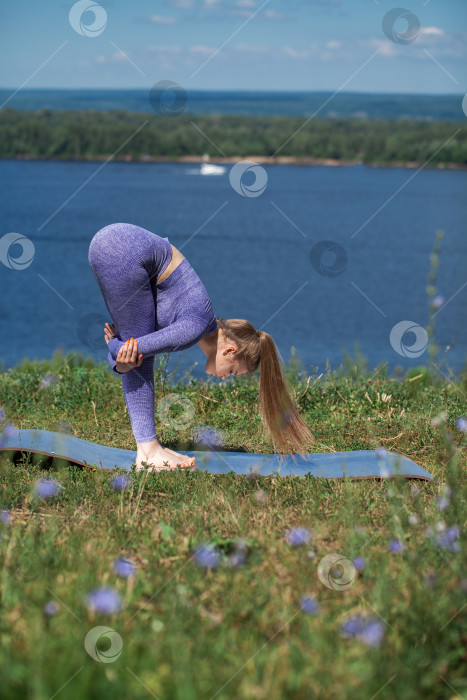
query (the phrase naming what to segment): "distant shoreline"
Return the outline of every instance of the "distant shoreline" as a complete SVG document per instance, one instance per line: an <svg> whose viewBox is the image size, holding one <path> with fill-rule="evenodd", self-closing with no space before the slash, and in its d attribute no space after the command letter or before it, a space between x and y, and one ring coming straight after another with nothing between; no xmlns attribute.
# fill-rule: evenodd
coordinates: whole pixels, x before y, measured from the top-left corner
<svg viewBox="0 0 467 700"><path fill-rule="evenodd" d="M156 163L162 162L169 163L190 163L194 164L209 163L213 164L234 163L240 161L249 160L259 164L272 165L312 165L336 167L342 166L363 165L370 167L397 167L411 169L423 167L423 162L411 161L406 162L396 161L363 163L362 161L351 161L328 158L322 158L286 156L271 157L262 155L261 156L225 157L221 156L207 160L200 156L181 156L177 157L161 156L150 156L134 157L130 155L112 159L113 162ZM100 162L108 160L109 156L100 156L89 158L84 157L72 158L68 157L64 158L44 156L33 157L25 155L12 157L2 157L1 160L19 160L73 162ZM442 163L424 166L428 169L443 169L466 170L467 165L456 163Z"/></svg>

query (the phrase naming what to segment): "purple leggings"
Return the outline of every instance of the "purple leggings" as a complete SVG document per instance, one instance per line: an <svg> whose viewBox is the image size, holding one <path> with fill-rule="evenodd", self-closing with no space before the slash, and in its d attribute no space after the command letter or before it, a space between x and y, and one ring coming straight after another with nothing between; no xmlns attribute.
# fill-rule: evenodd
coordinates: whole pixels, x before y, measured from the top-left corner
<svg viewBox="0 0 467 700"><path fill-rule="evenodd" d="M108 342L108 361L113 371L122 378L122 388L136 442L147 442L156 439L154 393L154 356L159 353L177 351L189 348L205 336L212 334L218 327L206 289L195 271L185 258L160 284L155 283L171 261L172 250L167 237L163 238L147 230L128 223L115 223L100 229L93 237L89 246L88 259L103 296L107 308L118 334ZM118 373L115 368L117 354L124 341L132 337L138 340L138 354L143 354L142 364L123 374Z"/></svg>

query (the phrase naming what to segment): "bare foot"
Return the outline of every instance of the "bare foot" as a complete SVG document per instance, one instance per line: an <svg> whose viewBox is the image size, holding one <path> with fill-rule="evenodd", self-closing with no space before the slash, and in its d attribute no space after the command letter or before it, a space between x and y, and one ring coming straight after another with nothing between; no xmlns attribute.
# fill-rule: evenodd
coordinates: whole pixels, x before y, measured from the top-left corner
<svg viewBox="0 0 467 700"><path fill-rule="evenodd" d="M167 452L176 457L183 460L185 464L194 464L195 462L195 456L191 457L176 452L171 449L167 447L163 449Z"/></svg>
<svg viewBox="0 0 467 700"><path fill-rule="evenodd" d="M163 449L156 450L146 455L141 454L137 455L136 464L136 470L158 471L161 470L176 469L178 465L189 468L189 467L194 468L194 458L189 458L181 454L162 448ZM142 462L148 463L149 467L145 467Z"/></svg>

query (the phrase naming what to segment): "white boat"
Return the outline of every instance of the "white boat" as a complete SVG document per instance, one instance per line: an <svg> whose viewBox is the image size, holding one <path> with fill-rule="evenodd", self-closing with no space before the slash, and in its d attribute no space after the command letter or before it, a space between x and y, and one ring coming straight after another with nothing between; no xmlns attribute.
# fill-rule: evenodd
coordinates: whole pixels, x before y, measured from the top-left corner
<svg viewBox="0 0 467 700"><path fill-rule="evenodd" d="M200 174L205 175L219 175L224 174L226 170L226 166L215 165L217 164L202 162L200 170Z"/></svg>

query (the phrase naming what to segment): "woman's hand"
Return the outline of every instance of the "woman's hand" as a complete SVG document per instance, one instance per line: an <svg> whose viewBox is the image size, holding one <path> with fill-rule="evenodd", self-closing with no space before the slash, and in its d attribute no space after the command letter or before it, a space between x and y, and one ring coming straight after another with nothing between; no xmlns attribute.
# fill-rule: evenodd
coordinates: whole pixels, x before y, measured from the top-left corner
<svg viewBox="0 0 467 700"><path fill-rule="evenodd" d="M143 354L138 355L137 340L132 338L122 345L117 355L116 362L116 370L120 373L126 373L135 367L139 367L142 363L143 359ZM106 323L104 330L106 343L108 344L110 339L117 336L117 331L114 324L110 324Z"/></svg>
<svg viewBox="0 0 467 700"><path fill-rule="evenodd" d="M104 331L105 335L105 340L108 345L110 338L117 335L117 331L114 324L111 324L105 323Z"/></svg>
<svg viewBox="0 0 467 700"><path fill-rule="evenodd" d="M138 355L137 340L132 338L123 344L118 353L116 363L116 370L120 373L126 373L135 367L139 367L142 363L143 359L143 354Z"/></svg>

